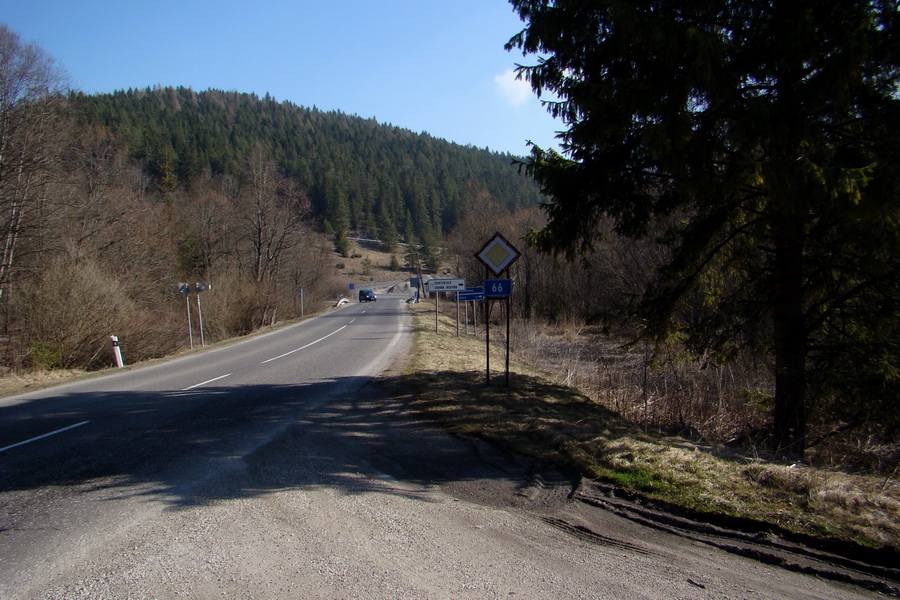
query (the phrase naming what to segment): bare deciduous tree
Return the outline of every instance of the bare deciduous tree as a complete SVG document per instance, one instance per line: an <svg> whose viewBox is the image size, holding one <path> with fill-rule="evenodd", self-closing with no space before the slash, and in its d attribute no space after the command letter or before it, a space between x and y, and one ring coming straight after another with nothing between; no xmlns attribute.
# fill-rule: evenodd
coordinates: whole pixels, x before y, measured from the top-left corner
<svg viewBox="0 0 900 600"><path fill-rule="evenodd" d="M64 134L64 77L62 71L46 53L34 44L23 44L18 35L0 23L0 299L8 303L9 289L22 239L31 225L35 205L40 202L49 174L57 163L61 146L59 142Z"/></svg>
<svg viewBox="0 0 900 600"><path fill-rule="evenodd" d="M304 192L292 181L280 176L273 161L266 154L259 144L252 153L247 165L245 188L235 204L235 219L238 228L237 236L246 251L242 261L253 281L260 282L272 279L277 273L279 262L286 251L298 244L309 213L309 202Z"/></svg>

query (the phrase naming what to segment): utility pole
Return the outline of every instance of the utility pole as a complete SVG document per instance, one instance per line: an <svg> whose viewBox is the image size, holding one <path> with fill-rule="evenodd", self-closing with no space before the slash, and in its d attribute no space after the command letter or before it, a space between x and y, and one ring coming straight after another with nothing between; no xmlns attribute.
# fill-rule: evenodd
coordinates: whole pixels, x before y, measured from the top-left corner
<svg viewBox="0 0 900 600"><path fill-rule="evenodd" d="M418 283L417 288L418 291L417 296L417 303L422 296L422 292L424 288L419 257L419 253L417 250L415 254L416 258L416 262L417 278Z"/></svg>

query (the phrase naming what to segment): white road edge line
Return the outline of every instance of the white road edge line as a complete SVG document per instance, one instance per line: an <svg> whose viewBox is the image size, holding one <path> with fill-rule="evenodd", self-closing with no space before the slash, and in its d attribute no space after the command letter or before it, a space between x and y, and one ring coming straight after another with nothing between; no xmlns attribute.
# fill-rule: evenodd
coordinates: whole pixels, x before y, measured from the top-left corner
<svg viewBox="0 0 900 600"><path fill-rule="evenodd" d="M180 391L188 391L195 388L200 387L227 377L231 375L230 373L196 384L183 389Z"/></svg>
<svg viewBox="0 0 900 600"><path fill-rule="evenodd" d="M83 421L39 436L1 448L0 447L0 452L3 452L13 448L21 446L55 435L59 434L64 432L90 423L90 421Z"/></svg>
<svg viewBox="0 0 900 600"><path fill-rule="evenodd" d="M347 325L341 327L333 332L299 348L290 351L278 356L265 360L260 364L265 364L287 356L304 349L309 347L334 335L347 327Z"/></svg>

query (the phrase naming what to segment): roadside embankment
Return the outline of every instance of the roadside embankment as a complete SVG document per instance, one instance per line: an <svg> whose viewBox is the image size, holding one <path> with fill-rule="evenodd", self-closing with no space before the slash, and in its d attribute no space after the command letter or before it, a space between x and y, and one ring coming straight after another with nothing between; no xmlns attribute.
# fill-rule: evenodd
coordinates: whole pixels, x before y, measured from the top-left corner
<svg viewBox="0 0 900 600"><path fill-rule="evenodd" d="M512 358L509 387L502 372L505 349L497 346L491 350L492 372L491 385L485 385L485 340L463 334L458 338L456 323L441 314L436 332L433 302L410 305L416 316L416 346L404 377L413 407L456 434L481 438L514 452L551 463L564 470L597 480L640 498L713 521L718 520L826 546L849 545L863 551L896 556L900 543L900 485L891 479L815 469L798 464L781 464L734 449L700 444L681 438L643 430L609 411L574 388L553 383L547 375Z"/></svg>

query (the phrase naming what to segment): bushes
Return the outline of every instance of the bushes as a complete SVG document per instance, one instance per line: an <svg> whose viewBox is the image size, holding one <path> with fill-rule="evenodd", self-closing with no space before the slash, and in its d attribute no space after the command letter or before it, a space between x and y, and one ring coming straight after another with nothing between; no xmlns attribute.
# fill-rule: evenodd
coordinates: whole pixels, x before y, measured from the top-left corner
<svg viewBox="0 0 900 600"><path fill-rule="evenodd" d="M106 273L92 261L64 258L49 265L36 284L27 290L25 306L26 338L31 342L24 364L47 369L60 368L95 368L110 362L110 357L103 352L109 345L108 335L127 337L139 329L139 311L114 277Z"/></svg>
<svg viewBox="0 0 900 600"><path fill-rule="evenodd" d="M554 327L519 321L511 335L515 351L556 376L556 382L578 388L605 407L646 429L678 434L696 441L740 447L751 453L761 453L766 447L770 430L773 382L770 368L750 352L723 366L672 348L667 355L655 356L640 346L624 349L622 342L602 333L599 328L573 325ZM900 446L887 427L878 428L871 423L852 423L827 410L827 405L813 409L812 443L806 456L808 463L818 466L887 474L895 468L900 454Z"/></svg>

